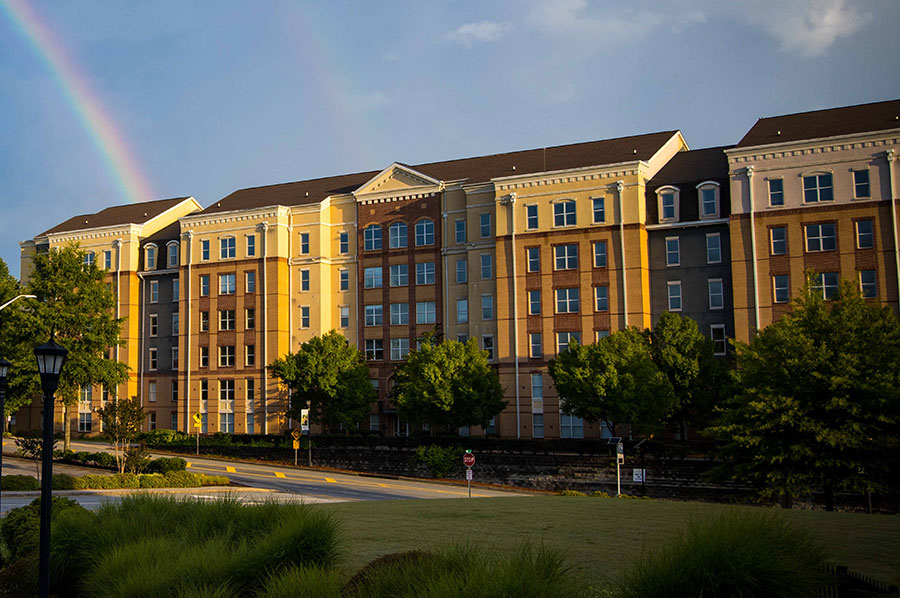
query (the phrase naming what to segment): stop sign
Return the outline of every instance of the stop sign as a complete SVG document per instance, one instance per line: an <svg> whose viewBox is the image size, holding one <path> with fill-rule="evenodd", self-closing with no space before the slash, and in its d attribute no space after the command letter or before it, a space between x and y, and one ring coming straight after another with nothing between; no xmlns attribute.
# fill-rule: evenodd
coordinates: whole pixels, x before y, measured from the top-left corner
<svg viewBox="0 0 900 598"><path fill-rule="evenodd" d="M474 454L470 452L466 452L463 456L463 462L466 467L472 467L475 463L475 458Z"/></svg>

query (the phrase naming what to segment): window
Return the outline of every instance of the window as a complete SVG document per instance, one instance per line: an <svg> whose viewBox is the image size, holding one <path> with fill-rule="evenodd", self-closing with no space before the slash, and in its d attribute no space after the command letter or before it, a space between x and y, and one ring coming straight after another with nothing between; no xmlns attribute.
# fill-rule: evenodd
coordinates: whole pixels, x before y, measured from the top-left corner
<svg viewBox="0 0 900 598"><path fill-rule="evenodd" d="M483 350L487 352L487 359L490 361L494 359L494 345L493 340L494 340L492 335L482 335L482 346Z"/></svg>
<svg viewBox="0 0 900 598"><path fill-rule="evenodd" d="M390 321L391 325L409 325L409 307L408 303L395 303L390 305Z"/></svg>
<svg viewBox="0 0 900 598"><path fill-rule="evenodd" d="M172 319L171 333L174 337L179 334L179 313L172 313Z"/></svg>
<svg viewBox="0 0 900 598"><path fill-rule="evenodd" d="M605 268L607 265L607 248L606 241L598 241L593 243L594 267L599 268Z"/></svg>
<svg viewBox="0 0 900 598"><path fill-rule="evenodd" d="M158 314L149 314L149 336L154 337L158 336Z"/></svg>
<svg viewBox="0 0 900 598"><path fill-rule="evenodd" d="M349 234L346 232L339 232L339 251L341 254L345 254L349 253Z"/></svg>
<svg viewBox="0 0 900 598"><path fill-rule="evenodd" d="M245 345L245 366L255 366L255 345Z"/></svg>
<svg viewBox="0 0 900 598"><path fill-rule="evenodd" d="M306 255L310 253L310 236L308 232L300 233L300 254Z"/></svg>
<svg viewBox="0 0 900 598"><path fill-rule="evenodd" d="M408 356L410 350L409 339L407 338L395 338L390 340L390 359L396 361L404 359Z"/></svg>
<svg viewBox="0 0 900 598"><path fill-rule="evenodd" d="M255 293L256 271L247 271L245 274L245 292L250 294Z"/></svg>
<svg viewBox="0 0 900 598"><path fill-rule="evenodd" d="M529 290L528 293L528 315L541 315L541 290Z"/></svg>
<svg viewBox="0 0 900 598"><path fill-rule="evenodd" d="M148 352L149 356L149 361L148 368L151 372L157 370L158 366L158 352L157 348L149 348Z"/></svg>
<svg viewBox="0 0 900 598"><path fill-rule="evenodd" d="M719 193L719 188L718 184L712 183L705 183L698 186L698 192L700 204L700 218L716 218L719 214L719 203L718 199Z"/></svg>
<svg viewBox="0 0 900 598"><path fill-rule="evenodd" d="M467 259L463 258L456 260L456 283L467 283Z"/></svg>
<svg viewBox="0 0 900 598"><path fill-rule="evenodd" d="M435 243L434 222L429 219L423 219L416 223L415 228L415 246L421 246L432 245Z"/></svg>
<svg viewBox="0 0 900 598"><path fill-rule="evenodd" d="M667 283L668 303L668 310L673 312L682 310L682 296L681 281L671 281Z"/></svg>
<svg viewBox="0 0 900 598"><path fill-rule="evenodd" d="M531 205L526 205L526 229L531 230L537 229L539 227L538 218L538 206L533 204Z"/></svg>
<svg viewBox="0 0 900 598"><path fill-rule="evenodd" d="M819 175L803 176L804 196L804 202L809 203L833 201L832 174L817 174Z"/></svg>
<svg viewBox="0 0 900 598"><path fill-rule="evenodd" d="M173 404L178 402L178 380L173 380L171 384L171 400ZM173 426L174 430L176 426Z"/></svg>
<svg viewBox="0 0 900 598"><path fill-rule="evenodd" d="M563 289L556 289L556 313L578 313L579 309L579 288L565 288Z"/></svg>
<svg viewBox="0 0 900 598"><path fill-rule="evenodd" d="M367 305L364 307L365 321L365 326L369 327L374 326L379 326L383 325L383 305Z"/></svg>
<svg viewBox="0 0 900 598"><path fill-rule="evenodd" d="M218 366L222 367L232 367L235 363L235 346L231 345L229 346L221 346L218 348L219 352Z"/></svg>
<svg viewBox="0 0 900 598"><path fill-rule="evenodd" d="M857 245L857 249L868 249L874 247L873 222L872 220L858 220L856 223Z"/></svg>
<svg viewBox="0 0 900 598"><path fill-rule="evenodd" d="M85 413L79 413L78 432L85 432L83 433L91 432L92 428L92 415L89 411Z"/></svg>
<svg viewBox="0 0 900 598"><path fill-rule="evenodd" d="M342 306L339 308L340 326L342 328L348 328L350 325L350 310L349 306Z"/></svg>
<svg viewBox="0 0 900 598"><path fill-rule="evenodd" d="M833 298L837 293L839 277L837 272L831 272L829 273L822 273L817 275L813 283L812 288L815 290L821 291L824 299L829 300Z"/></svg>
<svg viewBox="0 0 900 598"><path fill-rule="evenodd" d="M789 275L773 275L773 287L774 303L785 303L789 301Z"/></svg>
<svg viewBox="0 0 900 598"><path fill-rule="evenodd" d="M201 251L201 261L208 261L210 258L210 243L208 239L204 239L200 241Z"/></svg>
<svg viewBox="0 0 900 598"><path fill-rule="evenodd" d="M468 334L464 333L460 333L458 334L457 335L457 341L464 344L468 341Z"/></svg>
<svg viewBox="0 0 900 598"><path fill-rule="evenodd" d="M178 346L172 346L170 354L171 356L171 370L178 370L179 350ZM177 382L173 382L173 384L177 384Z"/></svg>
<svg viewBox="0 0 900 598"><path fill-rule="evenodd" d="M710 264L721 263L722 259L721 252L721 242L720 233L710 233L706 235L706 245L707 263Z"/></svg>
<svg viewBox="0 0 900 598"><path fill-rule="evenodd" d="M464 244L467 238L466 223L465 219L459 219L454 221L455 237L455 242L458 244Z"/></svg>
<svg viewBox="0 0 900 598"><path fill-rule="evenodd" d="M369 416L369 430L373 432L380 432L380 416L377 414L373 414Z"/></svg>
<svg viewBox="0 0 900 598"><path fill-rule="evenodd" d="M611 335L609 330L596 330L595 333L595 342L599 342L601 338L607 338Z"/></svg>
<svg viewBox="0 0 900 598"><path fill-rule="evenodd" d="M208 380L200 380L200 392L201 410L205 410L209 395L209 389Z"/></svg>
<svg viewBox="0 0 900 598"><path fill-rule="evenodd" d="M151 245L145 248L145 269L151 270L156 268L156 247ZM85 254L85 264L94 264L94 256L93 252Z"/></svg>
<svg viewBox="0 0 900 598"><path fill-rule="evenodd" d="M306 329L310 327L310 306L301 306L301 328Z"/></svg>
<svg viewBox="0 0 900 598"><path fill-rule="evenodd" d="M561 353L567 350L572 342L580 343L580 332L557 332L557 353Z"/></svg>
<svg viewBox="0 0 900 598"><path fill-rule="evenodd" d="M724 291L722 279L708 279L708 292L709 310L719 310L724 308Z"/></svg>
<svg viewBox="0 0 900 598"><path fill-rule="evenodd" d="M199 279L200 285L200 296L202 297L209 296L210 292L210 279L209 275L201 275Z"/></svg>
<svg viewBox="0 0 900 598"><path fill-rule="evenodd" d="M490 213L483 213L479 215L480 233L481 238L489 238L491 235L491 217Z"/></svg>
<svg viewBox="0 0 900 598"><path fill-rule="evenodd" d="M493 320L493 298L491 294L481 295L481 320Z"/></svg>
<svg viewBox="0 0 900 598"><path fill-rule="evenodd" d="M382 273L382 267L368 267L364 269L364 288L370 289L373 288L381 288L383 284Z"/></svg>
<svg viewBox="0 0 900 598"><path fill-rule="evenodd" d="M678 211L679 193L674 188L666 188L668 189L658 191L659 215L659 221L662 222L676 221L678 219L677 215Z"/></svg>
<svg viewBox="0 0 900 598"><path fill-rule="evenodd" d="M104 252L104 268L109 271L112 267L112 252L108 250Z"/></svg>
<svg viewBox="0 0 900 598"><path fill-rule="evenodd" d="M390 266L390 286L394 287L401 286L408 286L408 264L396 264Z"/></svg>
<svg viewBox="0 0 900 598"><path fill-rule="evenodd" d="M235 330L235 310L219 310L219 331L230 331Z"/></svg>
<svg viewBox="0 0 900 598"><path fill-rule="evenodd" d="M608 286L594 286L595 304L595 311L600 312L608 311Z"/></svg>
<svg viewBox="0 0 900 598"><path fill-rule="evenodd" d="M408 228L405 222L395 222L389 226L389 248L406 248L408 245Z"/></svg>
<svg viewBox="0 0 900 598"><path fill-rule="evenodd" d="M456 317L457 323L468 323L468 300L465 298L456 298Z"/></svg>
<svg viewBox="0 0 900 598"><path fill-rule="evenodd" d="M250 413L246 413L246 430L247 434L255 434L255 421L254 414Z"/></svg>
<svg viewBox="0 0 900 598"><path fill-rule="evenodd" d="M383 339L365 339L365 352L367 360L383 360Z"/></svg>
<svg viewBox="0 0 900 598"><path fill-rule="evenodd" d="M153 280L149 282L149 299L150 303L158 303L159 299L159 284L157 280Z"/></svg>
<svg viewBox="0 0 900 598"><path fill-rule="evenodd" d="M236 239L233 237L228 237L220 239L220 258L223 259L236 258Z"/></svg>
<svg viewBox="0 0 900 598"><path fill-rule="evenodd" d="M528 335L529 339L529 357L534 358L540 358L543 356L542 343L542 333L532 333Z"/></svg>
<svg viewBox="0 0 900 598"><path fill-rule="evenodd" d="M727 343L725 331L725 326L720 324L710 325L710 337L714 344L714 354L719 356L726 355L727 351Z"/></svg>
<svg viewBox="0 0 900 598"><path fill-rule="evenodd" d="M150 381L148 384L148 402L157 402L157 383L154 381Z"/></svg>
<svg viewBox="0 0 900 598"><path fill-rule="evenodd" d="M255 329L255 308L247 308L245 311L245 328L249 330Z"/></svg>
<svg viewBox="0 0 900 598"><path fill-rule="evenodd" d="M199 326L200 332L209 332L209 311L200 311L200 319Z"/></svg>
<svg viewBox="0 0 900 598"><path fill-rule="evenodd" d="M493 262L491 254L483 254L480 256L481 266L481 280L487 280L493 278Z"/></svg>
<svg viewBox="0 0 900 598"><path fill-rule="evenodd" d="M179 301L180 291L180 285L179 280L176 279L172 281L172 301L175 302Z"/></svg>
<svg viewBox="0 0 900 598"><path fill-rule="evenodd" d="M236 291L236 275L232 273L230 274L219 274L219 295L233 295Z"/></svg>
<svg viewBox="0 0 900 598"><path fill-rule="evenodd" d="M768 181L769 201L770 206L783 206L784 202L783 179L771 179Z"/></svg>
<svg viewBox="0 0 900 598"><path fill-rule="evenodd" d="M415 264L416 268L416 285L427 285L435 283L435 266L434 262L420 262Z"/></svg>
<svg viewBox="0 0 900 598"><path fill-rule="evenodd" d="M863 298L873 298L877 297L877 291L876 270L861 270L859 274L860 293Z"/></svg>
<svg viewBox="0 0 900 598"><path fill-rule="evenodd" d="M560 418L560 438L573 438L578 439L584 437L583 428L583 419L576 416L563 413L561 409Z"/></svg>
<svg viewBox="0 0 900 598"><path fill-rule="evenodd" d="M853 171L854 187L854 198L866 198L870 197L869 171L867 170L859 170Z"/></svg>
<svg viewBox="0 0 900 598"><path fill-rule="evenodd" d="M544 417L543 413L532 413L532 430L533 428L532 437L538 439L544 438Z"/></svg>
<svg viewBox="0 0 900 598"><path fill-rule="evenodd" d="M168 257L168 261L167 266L170 268L177 268L179 261L179 245L176 243L170 243L167 245Z"/></svg>
<svg viewBox="0 0 900 598"><path fill-rule="evenodd" d="M679 237L668 237L665 239L666 251L666 265L670 267L680 265L680 241Z"/></svg>
<svg viewBox="0 0 900 598"><path fill-rule="evenodd" d="M593 218L593 223L597 224L605 222L605 198L592 198Z"/></svg>
<svg viewBox="0 0 900 598"><path fill-rule="evenodd" d="M563 226L574 226L576 223L575 201L567 200L565 201L561 201L553 204L554 210L554 226L560 227Z"/></svg>
<svg viewBox="0 0 900 598"><path fill-rule="evenodd" d="M246 235L245 239L246 243L246 257L254 257L256 254L256 239L255 235Z"/></svg>
<svg viewBox="0 0 900 598"><path fill-rule="evenodd" d="M830 251L835 249L836 245L835 223L824 223L822 224L805 225L806 237L806 246L807 252Z"/></svg>
<svg viewBox="0 0 900 598"><path fill-rule="evenodd" d="M771 255L786 255L786 227L773 227L770 229L771 243Z"/></svg>
<svg viewBox="0 0 900 598"><path fill-rule="evenodd" d="M308 292L310 289L310 272L308 269L300 270L300 292ZM380 276L379 277L379 287L380 285ZM380 268L378 268L380 274Z"/></svg>
<svg viewBox="0 0 900 598"><path fill-rule="evenodd" d="M563 270L578 269L578 244L570 244L568 245L560 245L554 246L554 252L555 262L554 266L555 270Z"/></svg>
<svg viewBox="0 0 900 598"><path fill-rule="evenodd" d="M225 433L234 433L234 412L230 413L220 413L220 424L219 431Z"/></svg>
<svg viewBox="0 0 900 598"><path fill-rule="evenodd" d="M528 247L526 250L527 272L540 272L540 251L539 247Z"/></svg>
<svg viewBox="0 0 900 598"><path fill-rule="evenodd" d="M416 324L434 324L436 320L436 316L435 301L416 302Z"/></svg>
<svg viewBox="0 0 900 598"><path fill-rule="evenodd" d="M345 269L341 269L339 272L339 291L349 291L349 270Z"/></svg>
<svg viewBox="0 0 900 598"><path fill-rule="evenodd" d="M376 224L372 224L364 229L364 250L369 251L382 249L382 227Z"/></svg>

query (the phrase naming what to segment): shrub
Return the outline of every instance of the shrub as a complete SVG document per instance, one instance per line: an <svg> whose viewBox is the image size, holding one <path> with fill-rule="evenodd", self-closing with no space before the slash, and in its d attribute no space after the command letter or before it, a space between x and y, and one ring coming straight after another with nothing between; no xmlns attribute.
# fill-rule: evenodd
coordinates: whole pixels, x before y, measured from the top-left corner
<svg viewBox="0 0 900 598"><path fill-rule="evenodd" d="M203 474L191 474L198 478L201 486L226 486L230 484L230 479L225 476L219 476Z"/></svg>
<svg viewBox="0 0 900 598"><path fill-rule="evenodd" d="M149 446L159 446L173 444L185 443L191 440L191 436L179 431L168 429L158 429L141 435L140 441Z"/></svg>
<svg viewBox="0 0 900 598"><path fill-rule="evenodd" d="M748 514L742 511L730 511L714 519L693 521L680 537L655 553L647 554L621 581L621 597L704 596L797 597L814 595L821 582L825 552L823 544L808 531L791 524L780 516L770 513Z"/></svg>
<svg viewBox="0 0 900 598"><path fill-rule="evenodd" d="M35 491L40 489L40 484L36 478L32 476L20 475L4 475L0 481L0 489L7 491Z"/></svg>
<svg viewBox="0 0 900 598"><path fill-rule="evenodd" d="M53 474L52 485L53 490L75 490L83 488L83 483L80 478L78 478L65 474Z"/></svg>
<svg viewBox="0 0 900 598"><path fill-rule="evenodd" d="M192 473L184 471L169 471L164 474L168 487L177 488L185 488L200 487L201 483L197 476Z"/></svg>
<svg viewBox="0 0 900 598"><path fill-rule="evenodd" d="M132 473L115 474L108 476L112 481L112 488L129 489L136 489L140 488L140 481L139 474Z"/></svg>
<svg viewBox="0 0 900 598"><path fill-rule="evenodd" d="M449 447L444 447L433 444L429 446L418 446L415 451L414 455L410 458L413 463L425 464L433 478L441 478L445 477L460 466L462 456L465 451L461 448L453 446Z"/></svg>
<svg viewBox="0 0 900 598"><path fill-rule="evenodd" d="M141 446L127 448L124 453L124 470L129 473L136 474L142 473L150 463L149 457L145 447Z"/></svg>
<svg viewBox="0 0 900 598"><path fill-rule="evenodd" d="M40 498L36 498L27 506L10 510L2 520L0 527L0 533L10 553L12 562L37 551L39 542L38 534L40 525ZM86 510L72 500L61 497L53 497L51 504L51 521L55 520L60 513L70 509Z"/></svg>
<svg viewBox="0 0 900 598"><path fill-rule="evenodd" d="M139 476L140 488L163 488L167 487L167 483L166 479L162 474L156 473L151 473L147 474L142 474Z"/></svg>
<svg viewBox="0 0 900 598"><path fill-rule="evenodd" d="M110 469L116 469L117 465L115 457L113 454L104 452L97 452L91 454L89 461L94 462L97 466Z"/></svg>
<svg viewBox="0 0 900 598"><path fill-rule="evenodd" d="M170 471L185 471L187 463L185 459L177 457L162 457L151 461L145 470L145 473L156 473L163 474Z"/></svg>

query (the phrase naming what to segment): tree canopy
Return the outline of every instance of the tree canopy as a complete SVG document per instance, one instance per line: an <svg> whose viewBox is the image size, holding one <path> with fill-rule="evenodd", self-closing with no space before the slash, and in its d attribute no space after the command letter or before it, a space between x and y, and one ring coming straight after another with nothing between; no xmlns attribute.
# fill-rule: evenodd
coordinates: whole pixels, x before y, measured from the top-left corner
<svg viewBox="0 0 900 598"><path fill-rule="evenodd" d="M780 497L786 507L794 496L819 489L824 493L827 510L832 508L835 489L877 489L889 484L897 485L900 432L900 322L892 310L862 299L854 283L842 280L834 299L826 302L810 278L792 304L792 312L758 332L749 344L737 343L737 375L741 390L726 405L711 432L726 441L727 472L735 478L755 485L763 497Z"/></svg>
<svg viewBox="0 0 900 598"><path fill-rule="evenodd" d="M291 391L290 409L286 415L299 420L301 409L310 408L310 422L322 425L327 429L336 429L340 423L349 428L364 419L369 412L371 403L377 399L376 392L369 379L369 373L362 354L358 349L349 345L345 337L333 330L321 336L317 336L302 344L296 353L290 353L268 365L269 371Z"/></svg>
<svg viewBox="0 0 900 598"><path fill-rule="evenodd" d="M432 335L426 335L419 347L408 355L406 361L396 368L393 379L392 395L400 417L412 423L427 424L435 428L452 430L464 426L479 425L484 426L507 406L497 372L489 365L486 352L479 349L475 340L470 338L465 344L454 340L444 340L438 344Z"/></svg>
<svg viewBox="0 0 900 598"><path fill-rule="evenodd" d="M104 432L112 443L119 473L125 473L125 452L130 444L141 432L145 415L139 400L134 396L133 398L107 402L98 412L102 422Z"/></svg>

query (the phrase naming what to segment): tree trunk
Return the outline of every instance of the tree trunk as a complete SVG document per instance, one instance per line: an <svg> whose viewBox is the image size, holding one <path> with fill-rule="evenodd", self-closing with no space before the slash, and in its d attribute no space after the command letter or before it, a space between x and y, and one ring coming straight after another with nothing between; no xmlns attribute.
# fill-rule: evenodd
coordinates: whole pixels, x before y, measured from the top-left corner
<svg viewBox="0 0 900 598"><path fill-rule="evenodd" d="M70 450L71 424L69 414L69 405L63 403L64 413L64 442L63 451L65 452Z"/></svg>
<svg viewBox="0 0 900 598"><path fill-rule="evenodd" d="M780 504L781 508L788 509L792 509L793 500L791 495L789 491L785 488L783 491Z"/></svg>
<svg viewBox="0 0 900 598"><path fill-rule="evenodd" d="M828 512L834 512L834 485L829 481L824 484L824 490L825 510Z"/></svg>

